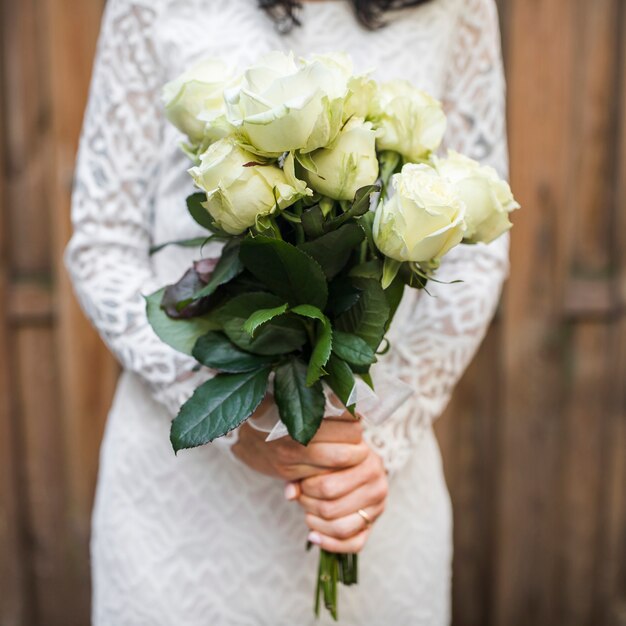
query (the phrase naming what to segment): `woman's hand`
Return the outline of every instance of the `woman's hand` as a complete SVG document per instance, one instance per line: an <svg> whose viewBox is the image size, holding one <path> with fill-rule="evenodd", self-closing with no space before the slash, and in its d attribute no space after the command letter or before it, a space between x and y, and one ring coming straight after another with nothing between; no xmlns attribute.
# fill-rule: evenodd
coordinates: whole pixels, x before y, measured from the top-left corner
<svg viewBox="0 0 626 626"><path fill-rule="evenodd" d="M349 468L306 478L296 485L288 485L286 495L297 499L306 512L306 522L311 530L308 540L331 552L348 553L358 552L365 546L370 530L371 524L383 513L388 490L387 476L382 461L375 452L368 449L368 453L361 462Z"/></svg>
<svg viewBox="0 0 626 626"><path fill-rule="evenodd" d="M317 433L308 446L304 446L287 437L270 442L266 442L267 433L258 431L246 423L239 429L239 441L233 445L232 451L237 458L258 472L290 481L296 481L317 475L358 465L363 462L370 450L362 440L362 425L347 413L347 417L335 419L324 419Z"/></svg>

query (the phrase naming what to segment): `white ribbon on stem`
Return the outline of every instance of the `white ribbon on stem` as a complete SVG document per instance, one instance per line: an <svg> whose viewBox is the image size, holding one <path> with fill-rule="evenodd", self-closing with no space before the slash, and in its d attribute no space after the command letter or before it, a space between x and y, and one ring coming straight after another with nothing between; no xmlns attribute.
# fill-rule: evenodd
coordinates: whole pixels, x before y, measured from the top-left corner
<svg viewBox="0 0 626 626"><path fill-rule="evenodd" d="M406 383L396 377L388 377L380 369L372 368L371 373L375 391L360 377L355 377L355 382L348 399L348 405L355 404L355 414L359 415L365 422L374 425L378 425L384 422L414 394L413 388ZM267 433L266 442L272 441L288 435L287 428L280 419L275 402L266 402L260 409L254 419L249 420L249 424L258 431ZM325 418L339 417L346 412L345 408L327 384L323 384L326 401Z"/></svg>

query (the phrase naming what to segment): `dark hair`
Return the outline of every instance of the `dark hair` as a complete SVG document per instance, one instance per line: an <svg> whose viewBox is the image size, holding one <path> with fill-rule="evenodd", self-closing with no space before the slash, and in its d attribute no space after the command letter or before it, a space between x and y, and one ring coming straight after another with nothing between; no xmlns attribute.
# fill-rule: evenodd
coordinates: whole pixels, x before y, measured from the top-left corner
<svg viewBox="0 0 626 626"><path fill-rule="evenodd" d="M384 25L383 15L385 11L423 4L430 0L350 0L357 18L366 28L375 29ZM299 25L298 11L303 7L300 0L259 0L260 7L265 10L276 23L278 28L282 32L286 32Z"/></svg>

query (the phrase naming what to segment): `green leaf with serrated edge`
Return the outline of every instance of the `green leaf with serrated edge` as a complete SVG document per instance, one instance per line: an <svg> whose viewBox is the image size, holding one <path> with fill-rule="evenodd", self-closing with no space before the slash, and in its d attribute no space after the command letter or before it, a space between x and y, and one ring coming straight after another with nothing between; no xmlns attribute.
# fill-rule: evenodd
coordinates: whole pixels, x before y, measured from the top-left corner
<svg viewBox="0 0 626 626"><path fill-rule="evenodd" d="M214 321L205 317L197 317L185 319L172 319L160 307L165 287L145 297L147 318L153 330L162 341L180 352L191 355L193 347L199 337L211 330L216 330L220 326Z"/></svg>
<svg viewBox="0 0 626 626"><path fill-rule="evenodd" d="M389 257L385 257L384 261L381 281L381 285L383 289L387 289L391 284L396 277L399 271L402 264L401 262L396 260Z"/></svg>
<svg viewBox="0 0 626 626"><path fill-rule="evenodd" d="M377 349L383 337L390 311L387 299L379 281L367 278L352 278L353 285L362 291L358 301L349 309L337 318L335 324L339 330L356 334L366 341L373 350Z"/></svg>
<svg viewBox="0 0 626 626"><path fill-rule="evenodd" d="M405 279L401 272L399 272L390 285L384 292L389 306L389 314L387 323L385 327L385 333L389 328L394 316L403 296L405 284Z"/></svg>
<svg viewBox="0 0 626 626"><path fill-rule="evenodd" d="M224 332L235 345L242 349L256 354L267 355L287 354L300 348L307 342L307 335L303 322L295 317L287 316L281 316L270 321L260 327L253 338L249 334L244 328L244 324L252 314L261 309L267 309L282 306L283 302L275 295L263 292L255 292L237 295L216 310L214 316L221 325Z"/></svg>
<svg viewBox="0 0 626 626"><path fill-rule="evenodd" d="M335 230L325 234L312 241L308 241L297 247L307 253L319 263L323 270L327 279L330 280L344 268L352 252L364 239L363 231L355 224L349 223Z"/></svg>
<svg viewBox="0 0 626 626"><path fill-rule="evenodd" d="M197 237L188 239L174 240L151 246L149 250L149 254L152 255L169 246L188 247L201 247L210 241L217 238L215 234L209 236Z"/></svg>
<svg viewBox="0 0 626 626"><path fill-rule="evenodd" d="M284 241L259 236L252 238L247 238L241 243L240 258L247 270L264 283L274 293L294 306L300 304L311 304L323 310L326 304L328 291L325 276L319 264L310 256L296 247Z"/></svg>
<svg viewBox="0 0 626 626"><path fill-rule="evenodd" d="M337 316L348 310L357 302L360 297L361 291L355 287L349 277L345 276L338 276L329 283L329 296L328 309L333 316Z"/></svg>
<svg viewBox="0 0 626 626"><path fill-rule="evenodd" d="M227 336L220 332L211 331L199 338L194 345L192 356L203 365L227 373L239 373L253 370L269 364L274 359L269 356L260 356L243 351L230 341Z"/></svg>
<svg viewBox="0 0 626 626"><path fill-rule="evenodd" d="M311 318L320 322L318 330L308 366L306 382L308 386L314 384L320 377L326 373L324 367L330 356L332 348L332 328L329 319L318 309L310 305L300 305L291 309L291 312L302 316Z"/></svg>
<svg viewBox="0 0 626 626"><path fill-rule="evenodd" d="M232 239L224 246L219 260L208 283L201 289L194 294L194 300L210 295L221 285L227 283L243 271L243 265L239 258L239 248L241 243L239 239Z"/></svg>
<svg viewBox="0 0 626 626"><path fill-rule="evenodd" d="M202 205L207 199L206 193L202 192L197 192L190 195L186 198L187 209L193 219L201 226L211 231L214 229L214 220L208 212Z"/></svg>
<svg viewBox="0 0 626 626"><path fill-rule="evenodd" d="M305 210L301 216L301 222L307 237L310 239L315 239L324 233L323 227L324 217L322 210L318 204Z"/></svg>
<svg viewBox="0 0 626 626"><path fill-rule="evenodd" d="M265 396L271 367L265 367L260 369L238 374L219 374L198 387L189 400L184 403L171 425L170 440L175 451L200 446L226 434L238 426L255 411Z"/></svg>
<svg viewBox="0 0 626 626"><path fill-rule="evenodd" d="M274 395L281 419L286 426L291 437L303 445L307 445L318 430L324 415L325 399L321 383L319 381L310 386L306 384L307 365L298 358L292 358L275 369Z"/></svg>
<svg viewBox="0 0 626 626"><path fill-rule="evenodd" d="M290 311L299 315L327 323L328 320L321 310L317 307L312 305L304 304L293 307Z"/></svg>
<svg viewBox="0 0 626 626"><path fill-rule="evenodd" d="M243 326L244 330L251 336L253 336L258 328L276 317L285 313L288 307L286 303L279 306L267 309L261 309L253 313L245 322Z"/></svg>
<svg viewBox="0 0 626 626"><path fill-rule="evenodd" d="M350 367L345 361L334 355L331 355L326 367L328 374L323 378L342 403L346 406L347 410L354 414L354 404L348 406L347 403L355 383L354 375Z"/></svg>
<svg viewBox="0 0 626 626"><path fill-rule="evenodd" d="M352 365L361 366L368 366L377 361L375 352L361 337L335 329L333 332L333 342L332 351L339 357Z"/></svg>

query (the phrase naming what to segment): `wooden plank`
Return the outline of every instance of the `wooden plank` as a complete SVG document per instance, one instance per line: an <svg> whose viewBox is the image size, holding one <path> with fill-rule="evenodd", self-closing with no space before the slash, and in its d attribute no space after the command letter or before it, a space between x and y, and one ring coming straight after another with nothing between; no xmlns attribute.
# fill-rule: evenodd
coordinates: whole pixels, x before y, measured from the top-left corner
<svg viewBox="0 0 626 626"><path fill-rule="evenodd" d="M14 420L12 385L9 369L10 357L12 353L8 339L6 316L0 316L0 510L0 623L7 626L23 626L30 617L28 592L30 568L25 553L25 513L21 497L21 481L19 459L19 435L16 431ZM0 276L0 298L6 293L4 276Z"/></svg>
<svg viewBox="0 0 626 626"><path fill-rule="evenodd" d="M617 23L619 28L617 52L618 56L614 84L618 86L613 108L616 120L614 187L615 192L612 218L613 248L616 264L614 291L619 314L614 324L610 352L613 375L611 394L611 408L604 465L606 497L604 525L598 557L603 566L599 572L598 602L602 621L610 626L626 626L626 384L626 282L626 181L626 70L626 6L622 1L618 6Z"/></svg>
<svg viewBox="0 0 626 626"><path fill-rule="evenodd" d="M14 273L31 274L46 274L50 259L49 222L46 210L50 161L49 144L45 139L49 129L50 102L47 96L48 76L45 70L45 58L40 58L41 46L44 36L37 0L23 0L19 2L5 2L6 13L5 48L7 61L4 68L3 96L5 100L6 114L10 122L6 129L6 146L5 163L11 219L7 222L10 261Z"/></svg>
<svg viewBox="0 0 626 626"><path fill-rule="evenodd" d="M51 208L52 235L51 240L56 262L54 268L55 283L56 339L59 350L57 361L61 398L65 470L67 477L67 520L76 577L76 610L86 624L90 603L90 585L88 552L91 514L98 464L100 440L119 371L118 366L76 303L67 275L61 261L62 252L70 235L70 195L75 156L90 79L93 59L104 4L102 0L94 0L77 4L71 0L44 0L42 4L48 27L48 55L51 71L56 78L51 86L53 96L52 123L55 149L52 194L54 202Z"/></svg>
<svg viewBox="0 0 626 626"><path fill-rule="evenodd" d="M26 494L33 539L30 549L30 556L35 582L33 601L35 605L38 623L53 626L82 623L77 616L72 563L68 546L65 518L65 483L58 402L58 376L54 361L54 340L49 328L45 326L24 326L14 331L16 353L19 355L15 363L17 378L17 406L23 430L25 456Z"/></svg>
<svg viewBox="0 0 626 626"><path fill-rule="evenodd" d="M570 131L574 144L585 147L570 154L571 179L567 209L571 225L566 256L567 269L565 294L579 292L583 282L604 287L605 314L592 322L573 319L567 385L568 400L562 415L564 425L561 530L559 535L561 579L559 621L576 626L600 623L603 608L600 602L600 575L605 565L599 558L600 539L604 532L606 436L613 409L611 389L615 373L611 361L613 332L611 325L616 313L612 276L614 268L610 223L613 211L615 112L613 108L617 34L617 4L615 0L598 0L592 6L582 0L577 0L576 45L573 51L575 92L585 93L585 98L571 98L574 122ZM597 293L596 305L604 299Z"/></svg>
<svg viewBox="0 0 626 626"><path fill-rule="evenodd" d="M565 355L569 338L558 317L563 291L565 268L563 251L566 238L568 173L568 159L573 147L570 142L573 46L575 41L574 8L570 0L510 0L507 15L509 20L507 50L509 77L509 117L512 184L524 209L515 216L511 254L511 275L504 303L503 330L504 395L502 406L502 422L498 442L500 463L493 604L493 624L509 626L552 626L558 623L559 552L559 495L562 450Z"/></svg>
<svg viewBox="0 0 626 626"><path fill-rule="evenodd" d="M53 304L52 293L49 285L39 280L22 280L11 283L7 299L8 307L8 317L16 323L31 323L38 322L51 323L53 315Z"/></svg>
<svg viewBox="0 0 626 626"><path fill-rule="evenodd" d="M10 293L21 295L13 306L21 324L13 329L14 411L12 418L22 434L22 447L19 458L25 479L22 492L28 517L24 524L31 534L25 559L32 571L32 580L26 600L33 612L33 625L62 626L88 623L88 597L80 591L87 559L83 553L78 564L75 559L68 524L62 419L60 408L58 363L62 360L56 351L52 317L28 314L51 306L53 291L51 272L52 246L50 225L54 198L52 193L54 148L50 114L51 105L49 57L45 48L46 19L39 0L26 0L11 4L8 34L5 44L9 62L2 91L7 95L7 115L11 122L7 140L7 180L8 233L11 243L8 259L11 278Z"/></svg>
<svg viewBox="0 0 626 626"><path fill-rule="evenodd" d="M561 521L559 534L555 539L560 552L559 611L560 623L576 626L601 623L599 617L598 591L599 577L604 566L599 557L600 542L603 531L604 483L607 477L604 470L607 418L612 411L610 388L612 380L611 364L608 357L611 353L611 328L601 323L584 323L573 330L571 350L571 375L568 393L569 397L563 412L565 422L563 446L563 481L560 489Z"/></svg>
<svg viewBox="0 0 626 626"><path fill-rule="evenodd" d="M20 462L21 442L19 426L15 421L13 371L12 366L14 351L10 336L9 321L6 308L2 307L0 311L0 623L4 626L23 626L31 622L33 616L29 596L32 580L30 564L26 557L27 523L25 505L22 495L23 479ZM8 302L7 200L6 185L7 166L5 160L7 148L7 129L11 122L4 106L4 99L0 97L0 302ZM6 68L9 62L6 32L11 12L7 2L0 0L0 87L4 87Z"/></svg>

